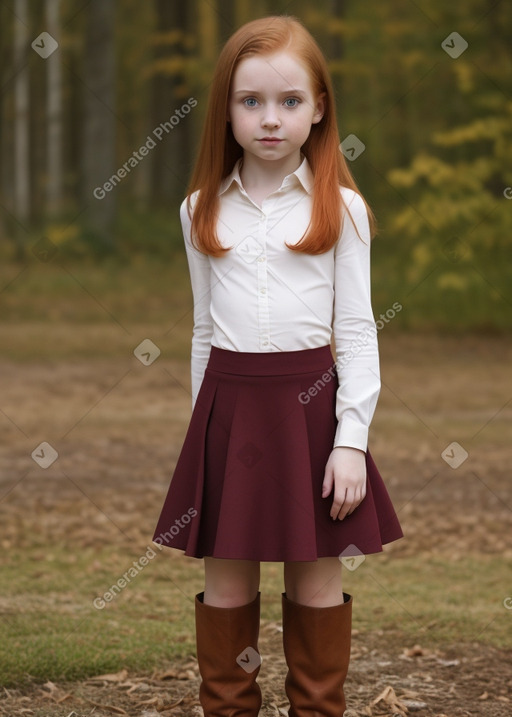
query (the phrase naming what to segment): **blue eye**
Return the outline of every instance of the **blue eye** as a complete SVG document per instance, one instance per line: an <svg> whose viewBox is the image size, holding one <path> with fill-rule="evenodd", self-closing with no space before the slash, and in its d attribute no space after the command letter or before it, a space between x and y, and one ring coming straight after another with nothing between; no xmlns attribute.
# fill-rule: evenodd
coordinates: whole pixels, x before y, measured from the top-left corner
<svg viewBox="0 0 512 717"><path fill-rule="evenodd" d="M292 108L292 107L296 107L299 102L299 100L295 98L287 98L285 101L286 106ZM287 104L291 102L295 104Z"/></svg>
<svg viewBox="0 0 512 717"><path fill-rule="evenodd" d="M256 106L256 102L255 98L247 98L244 100L244 104L249 107L254 107ZM247 104L249 103L255 103L253 104Z"/></svg>

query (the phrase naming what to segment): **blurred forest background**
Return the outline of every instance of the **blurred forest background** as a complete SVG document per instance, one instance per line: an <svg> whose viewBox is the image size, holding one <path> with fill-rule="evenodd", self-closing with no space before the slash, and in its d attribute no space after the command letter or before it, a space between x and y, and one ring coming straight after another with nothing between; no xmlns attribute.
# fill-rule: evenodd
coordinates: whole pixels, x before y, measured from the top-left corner
<svg viewBox="0 0 512 717"><path fill-rule="evenodd" d="M193 622L194 596L203 586L202 562L164 550L102 610L96 602L147 550L190 419L190 349L193 303L178 213L195 158L215 61L226 38L245 21L269 14L294 14L306 24L326 55L336 91L340 138L356 182L377 216L379 231L372 246L372 302L378 327L383 384L371 430L371 449L398 511L406 537L344 576L344 589L357 594L349 695L352 715L405 715L411 698L418 717L509 716L512 699L510 635L512 501L510 475L510 428L512 417L512 8L510 0L144 0L0 0L0 526L0 686L0 716L91 714L142 714L191 716L198 685ZM282 566L263 564L262 676L266 717L283 714L285 665L280 642ZM382 710L382 696L397 696Z"/></svg>
<svg viewBox="0 0 512 717"><path fill-rule="evenodd" d="M298 16L315 36L328 60L337 95L340 139L354 134L366 147L350 164L358 185L377 215L380 230L373 249L373 287L377 315L399 299L404 309L394 322L395 327L497 330L509 330L512 322L512 9L507 1L483 0L449 3L439 0L316 0L187 0L108 0L4 0L0 5L1 94L0 99L0 255L4 264L59 260L84 265L106 260L127 272L134 262L163 261L170 267L183 248L177 210L186 190L205 113L213 68L222 44L241 23L264 15L284 13ZM18 319L14 285L5 300ZM17 274L3 271L4 284Z"/></svg>

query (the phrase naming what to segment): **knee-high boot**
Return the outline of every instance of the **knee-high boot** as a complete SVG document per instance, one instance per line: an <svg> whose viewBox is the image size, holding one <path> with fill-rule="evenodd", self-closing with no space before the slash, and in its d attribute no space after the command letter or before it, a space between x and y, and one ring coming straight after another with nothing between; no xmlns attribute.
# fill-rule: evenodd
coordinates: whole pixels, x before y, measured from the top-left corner
<svg viewBox="0 0 512 717"><path fill-rule="evenodd" d="M204 712L204 717L257 717L262 701L260 688L256 681L261 661L257 649L260 619L260 594L249 604L233 608L221 608L208 605L203 602L204 592L196 595L195 607L197 656L199 669L202 680L199 692L200 702Z"/></svg>
<svg viewBox="0 0 512 717"><path fill-rule="evenodd" d="M344 593L344 604L331 607L312 607L301 605L290 600L283 594L282 599L283 621L283 643L288 672L285 683L285 688L290 704L289 717L342 717L346 708L343 686L348 669L350 656L352 597Z"/></svg>

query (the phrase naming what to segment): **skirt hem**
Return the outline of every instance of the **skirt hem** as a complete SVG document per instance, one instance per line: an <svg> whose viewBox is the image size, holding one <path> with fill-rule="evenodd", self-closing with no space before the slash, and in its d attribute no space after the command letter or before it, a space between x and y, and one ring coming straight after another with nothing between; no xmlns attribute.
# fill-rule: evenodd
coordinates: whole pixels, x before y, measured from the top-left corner
<svg viewBox="0 0 512 717"><path fill-rule="evenodd" d="M338 382L330 346L300 351L263 354L242 354L213 347L183 445L153 537L155 544L183 551L187 557L211 557L268 562L311 562L319 558L381 553L382 546L403 537L401 527L381 476L370 454L366 452L367 486L365 498L353 513L342 521L332 521L329 515L333 497L321 498L326 463L333 447L337 423L335 411Z"/></svg>

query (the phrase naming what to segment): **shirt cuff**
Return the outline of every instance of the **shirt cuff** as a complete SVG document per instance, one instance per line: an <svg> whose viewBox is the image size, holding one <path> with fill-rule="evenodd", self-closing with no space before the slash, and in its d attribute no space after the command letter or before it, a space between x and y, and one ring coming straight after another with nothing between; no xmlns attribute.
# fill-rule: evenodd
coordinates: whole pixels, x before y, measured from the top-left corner
<svg viewBox="0 0 512 717"><path fill-rule="evenodd" d="M334 442L334 447L344 446L359 449L366 453L368 442L368 427L349 418L346 418L338 422Z"/></svg>

